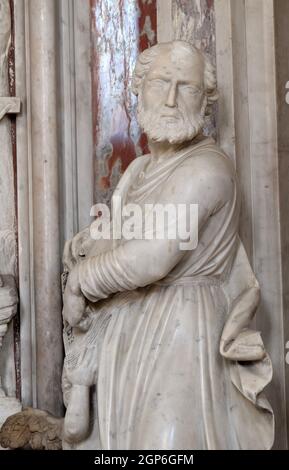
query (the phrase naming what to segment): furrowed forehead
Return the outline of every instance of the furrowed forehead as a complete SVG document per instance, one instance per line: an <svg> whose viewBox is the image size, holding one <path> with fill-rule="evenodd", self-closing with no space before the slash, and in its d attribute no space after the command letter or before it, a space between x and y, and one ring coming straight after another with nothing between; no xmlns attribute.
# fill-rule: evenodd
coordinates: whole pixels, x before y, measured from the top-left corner
<svg viewBox="0 0 289 470"><path fill-rule="evenodd" d="M194 79L199 82L203 82L204 62L203 58L200 53L182 45L172 43L172 44L163 45L159 50L158 53L152 62L149 69L147 76L148 79L152 78L160 74L169 76L172 75L181 77L183 75L186 80Z"/></svg>

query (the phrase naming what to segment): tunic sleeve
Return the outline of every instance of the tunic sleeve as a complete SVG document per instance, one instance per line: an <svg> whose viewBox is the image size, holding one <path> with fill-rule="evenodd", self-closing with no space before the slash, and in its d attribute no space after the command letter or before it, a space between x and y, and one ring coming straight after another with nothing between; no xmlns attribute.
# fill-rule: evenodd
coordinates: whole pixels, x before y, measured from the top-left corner
<svg viewBox="0 0 289 470"><path fill-rule="evenodd" d="M81 289L85 297L94 302L103 299L116 292L128 291L154 283L163 278L173 269L187 252L180 249L182 241L178 235L178 227L172 227L177 235L175 239L136 239L126 241L116 248L104 253L86 260L79 265L79 277ZM222 171L212 171L212 167L198 168L188 165L183 165L174 172L172 179L167 181L156 203L163 204L185 205L187 213L186 218L190 209L190 204L198 204L198 227L191 227L192 230L200 231L210 216L216 213L231 198L234 191L234 181ZM168 222L173 226L179 222L177 217Z"/></svg>

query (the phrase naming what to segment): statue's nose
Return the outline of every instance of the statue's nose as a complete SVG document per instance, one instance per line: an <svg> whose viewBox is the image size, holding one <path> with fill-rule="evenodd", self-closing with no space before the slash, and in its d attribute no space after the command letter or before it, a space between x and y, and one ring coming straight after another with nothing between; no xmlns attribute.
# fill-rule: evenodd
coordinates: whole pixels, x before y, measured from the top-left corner
<svg viewBox="0 0 289 470"><path fill-rule="evenodd" d="M168 93L166 101L166 106L171 107L176 107L177 105L177 84L175 83L171 83Z"/></svg>

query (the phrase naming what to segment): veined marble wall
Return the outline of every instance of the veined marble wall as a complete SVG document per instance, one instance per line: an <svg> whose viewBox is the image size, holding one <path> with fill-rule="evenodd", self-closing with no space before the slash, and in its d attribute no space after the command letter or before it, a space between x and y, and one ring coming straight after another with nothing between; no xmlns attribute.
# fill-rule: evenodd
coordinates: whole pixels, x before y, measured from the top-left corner
<svg viewBox="0 0 289 470"><path fill-rule="evenodd" d="M136 120L136 98L130 90L130 83L134 66L139 52L156 43L157 38L156 25L156 0L126 0L122 1L108 0L91 0L92 73L92 99L95 177L94 193L95 201L109 203L112 192L121 175L132 160L137 156L146 152L146 140L141 133Z"/></svg>

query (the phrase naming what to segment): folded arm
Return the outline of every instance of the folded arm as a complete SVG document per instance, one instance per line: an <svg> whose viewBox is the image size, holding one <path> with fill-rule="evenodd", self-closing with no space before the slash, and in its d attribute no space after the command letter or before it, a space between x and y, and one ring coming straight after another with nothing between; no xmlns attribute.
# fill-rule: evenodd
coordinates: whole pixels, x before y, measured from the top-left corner
<svg viewBox="0 0 289 470"><path fill-rule="evenodd" d="M116 248L82 262L76 267L77 273L72 273L72 279L78 287L73 290L77 294L82 294L91 301L95 302L117 292L128 291L151 284L165 277L181 259L186 252L180 249L180 243L184 241L178 237L178 227L174 227L177 235L173 240L166 239L151 239L129 240ZM198 204L198 231L200 231L210 216L225 204L232 197L234 182L220 171L213 171L207 166L199 168L192 165L182 165L175 172L172 179L168 181L157 202L164 205L169 204L185 204L188 212L191 204ZM178 218L176 217L170 224L178 224Z"/></svg>

